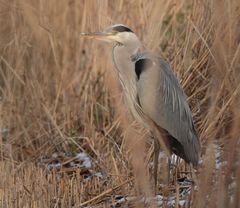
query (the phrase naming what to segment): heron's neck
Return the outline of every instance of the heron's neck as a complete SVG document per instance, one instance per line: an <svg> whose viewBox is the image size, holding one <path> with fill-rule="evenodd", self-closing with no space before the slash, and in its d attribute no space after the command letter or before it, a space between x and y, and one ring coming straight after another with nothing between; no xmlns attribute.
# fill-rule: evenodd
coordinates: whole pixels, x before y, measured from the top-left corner
<svg viewBox="0 0 240 208"><path fill-rule="evenodd" d="M131 48L125 46L120 44L116 44L113 48L113 59L115 66L119 72L122 72L132 70L128 68L131 67L129 66L133 65L133 57L134 57L138 54L138 50L131 50Z"/></svg>
<svg viewBox="0 0 240 208"><path fill-rule="evenodd" d="M140 51L140 45L136 46L136 45L132 46L128 46L127 48L128 54L129 52L130 57L137 55Z"/></svg>
<svg viewBox="0 0 240 208"><path fill-rule="evenodd" d="M122 45L116 45L113 49L113 61L116 69L117 69L119 81L122 86L123 91L127 96L136 97L136 78L135 67L135 63L132 59L133 56L137 54L137 50L135 53L136 54L130 53L129 54L128 48Z"/></svg>
<svg viewBox="0 0 240 208"><path fill-rule="evenodd" d="M113 49L117 54L119 54L124 53L121 55L124 55L126 59L127 57L130 58L132 61L134 58L134 57L138 56L138 55L140 51L140 47L132 46L128 45L128 46L123 45L118 43L118 44L115 45Z"/></svg>
<svg viewBox="0 0 240 208"><path fill-rule="evenodd" d="M124 101L128 108L131 113L136 120L141 121L141 119L138 114L136 110L136 106L138 102L137 97L137 88L136 81L135 64L134 57L138 56L138 50L129 52L128 48L124 46L118 46L116 45L113 49L113 60L115 67L117 70L118 78L121 86L124 97Z"/></svg>

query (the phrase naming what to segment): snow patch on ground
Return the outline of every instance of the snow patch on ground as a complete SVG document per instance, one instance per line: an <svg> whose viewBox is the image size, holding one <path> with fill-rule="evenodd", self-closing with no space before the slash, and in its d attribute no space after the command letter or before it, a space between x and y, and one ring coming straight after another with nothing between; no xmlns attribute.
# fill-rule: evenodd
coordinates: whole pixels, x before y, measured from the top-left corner
<svg viewBox="0 0 240 208"><path fill-rule="evenodd" d="M52 169L56 170L60 170L62 167L61 163L58 163L54 164L48 164L47 166L48 170L54 170Z"/></svg>
<svg viewBox="0 0 240 208"><path fill-rule="evenodd" d="M84 152L80 152L82 153L78 153L77 156L76 156L79 161L82 161L82 167L89 168L93 167L92 166L92 163L90 157Z"/></svg>
<svg viewBox="0 0 240 208"><path fill-rule="evenodd" d="M154 205L154 204L158 206L159 207L165 206L167 205L169 207L175 207L176 205L176 198L175 196L171 196L167 197L162 195L158 195L154 197L145 197L140 199L140 202L144 203L147 206ZM139 199L136 197L120 196L116 196L115 198L116 204L115 208L116 207L120 206L128 202L138 201ZM183 199L179 199L178 203L178 207L184 207L186 202L186 199L182 198ZM191 192L189 192L183 197L185 197Z"/></svg>

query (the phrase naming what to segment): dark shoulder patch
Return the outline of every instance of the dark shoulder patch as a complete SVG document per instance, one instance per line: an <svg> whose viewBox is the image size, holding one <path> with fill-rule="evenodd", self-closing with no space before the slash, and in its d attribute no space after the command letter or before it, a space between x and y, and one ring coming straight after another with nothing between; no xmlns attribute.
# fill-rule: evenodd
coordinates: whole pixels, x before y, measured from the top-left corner
<svg viewBox="0 0 240 208"><path fill-rule="evenodd" d="M113 29L118 32L132 32L133 34L133 31L127 27L122 25L116 25L118 26L114 26Z"/></svg>
<svg viewBox="0 0 240 208"><path fill-rule="evenodd" d="M139 60L135 62L135 72L137 76L138 81L139 79L141 74L147 67L151 67L153 64L151 60L149 59L139 59Z"/></svg>

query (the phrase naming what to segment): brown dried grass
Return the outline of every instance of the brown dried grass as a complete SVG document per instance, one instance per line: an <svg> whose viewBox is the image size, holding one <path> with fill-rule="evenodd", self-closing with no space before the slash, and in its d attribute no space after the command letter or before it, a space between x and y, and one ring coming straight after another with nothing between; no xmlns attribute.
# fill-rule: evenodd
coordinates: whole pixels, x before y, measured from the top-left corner
<svg viewBox="0 0 240 208"><path fill-rule="evenodd" d="M202 154L203 162L197 173L197 188L186 201L185 207L238 207L240 195L239 137L240 115L239 111L240 51L240 4L238 0L214 0L146 1L128 1L124 0L112 1L103 0L99 1L51 0L20 0L0 0L0 114L0 130L8 129L9 133L0 133L0 207L78 207L82 206L101 207L109 207L115 204L115 195L133 196L138 193L152 195L151 182L147 179L149 174L145 158L151 159L151 145L145 143L142 137L145 133L124 117L125 111L121 103L121 99L111 60L110 46L80 38L80 32L100 30L112 23L125 23L137 33L146 47L165 58L170 62L188 97L202 144ZM78 168L73 170L68 167L59 171L50 171L38 165L42 158L51 158L54 153L66 153L73 155L82 151L87 152L94 162L91 174L102 170L105 174L104 178L93 177L89 180L85 180L83 170ZM224 164L216 170L215 145L222 147ZM176 182L165 190L159 187L161 192L168 194L166 190L176 190L177 200L179 196L179 186ZM184 163L178 163L178 172L185 171ZM160 178L165 178L164 167L160 167ZM181 177L173 172L173 178ZM124 208L133 205L124 203Z"/></svg>

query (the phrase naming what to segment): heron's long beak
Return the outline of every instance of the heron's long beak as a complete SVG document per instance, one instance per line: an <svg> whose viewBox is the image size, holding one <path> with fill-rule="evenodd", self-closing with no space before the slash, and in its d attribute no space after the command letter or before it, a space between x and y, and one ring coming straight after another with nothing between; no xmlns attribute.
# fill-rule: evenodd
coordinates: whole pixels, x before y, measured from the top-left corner
<svg viewBox="0 0 240 208"><path fill-rule="evenodd" d="M117 40L117 38L115 34L111 33L104 32L100 32L84 33L84 32L80 34L83 36L84 36L96 39L101 40L108 42L118 41Z"/></svg>

